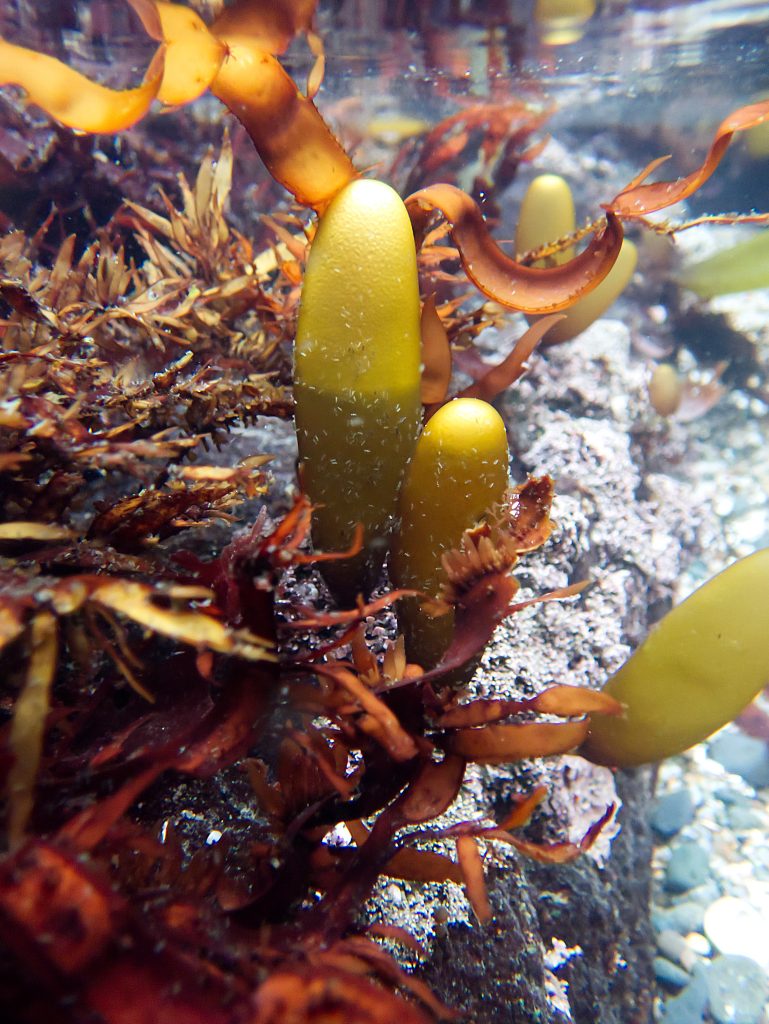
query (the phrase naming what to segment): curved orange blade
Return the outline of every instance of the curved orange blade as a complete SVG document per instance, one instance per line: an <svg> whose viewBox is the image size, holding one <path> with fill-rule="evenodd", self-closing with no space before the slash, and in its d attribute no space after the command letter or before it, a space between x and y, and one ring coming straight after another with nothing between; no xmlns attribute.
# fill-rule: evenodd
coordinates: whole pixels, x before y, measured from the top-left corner
<svg viewBox="0 0 769 1024"><path fill-rule="evenodd" d="M604 229L594 237L585 250L573 259L556 267L543 269L525 266L504 254L491 237L480 210L472 198L461 190L449 184L438 184L420 190L408 197L405 202L418 238L427 218L426 211L439 210L449 223L452 241L458 250L463 267L470 280L488 297L509 308L529 313L552 313L567 308L579 298L593 289L608 273L618 256L623 237L622 228L617 218L610 212Z"/></svg>
<svg viewBox="0 0 769 1024"><path fill-rule="evenodd" d="M605 209L625 218L640 217L672 205L690 196L711 176L720 162L735 133L754 127L769 120L769 101L764 100L738 109L725 118L717 129L705 160L697 170L677 180L643 184L638 184L663 161L654 161L609 203L605 205Z"/></svg>
<svg viewBox="0 0 769 1024"><path fill-rule="evenodd" d="M565 753L578 747L587 735L590 720L586 719L558 723L542 722L530 722L510 724L494 724L479 728L461 729L451 734L446 746L450 753L458 754L467 760L485 764L501 764L533 757L542 757Z"/></svg>
<svg viewBox="0 0 769 1024"><path fill-rule="evenodd" d="M166 2L157 2L155 6L159 16L166 49L165 69L158 97L163 103L173 106L185 104L196 99L210 87L220 68L226 52L226 45L214 36L196 12L190 8Z"/></svg>
<svg viewBox="0 0 769 1024"><path fill-rule="evenodd" d="M452 369L452 357L448 335L436 308L434 292L424 298L421 315L421 325L422 359L423 367L421 379L421 402L427 405L444 402L448 392Z"/></svg>
<svg viewBox="0 0 769 1024"><path fill-rule="evenodd" d="M270 174L296 197L299 202L321 212L341 188L358 175L348 155L333 134L312 102L302 95L276 58L248 40L237 39L227 41L228 53L210 89L226 105L245 127Z"/></svg>
<svg viewBox="0 0 769 1024"><path fill-rule="evenodd" d="M28 99L62 124L75 130L91 133L114 133L126 129L144 117L159 91L164 68L164 47L157 51L140 87L126 90L115 90L94 82L55 58L0 40L0 85L11 84L19 86L26 92Z"/></svg>
<svg viewBox="0 0 769 1024"><path fill-rule="evenodd" d="M479 398L490 403L500 393L521 377L527 368L526 361L539 344L549 329L564 318L564 314L551 314L535 322L516 342L511 352L499 364L490 367L488 371L474 383L462 390L457 397L466 397Z"/></svg>
<svg viewBox="0 0 769 1024"><path fill-rule="evenodd" d="M247 38L273 55L283 53L296 34L310 30L318 0L238 0L226 8L213 23L211 30L218 38L230 40L239 37Z"/></svg>

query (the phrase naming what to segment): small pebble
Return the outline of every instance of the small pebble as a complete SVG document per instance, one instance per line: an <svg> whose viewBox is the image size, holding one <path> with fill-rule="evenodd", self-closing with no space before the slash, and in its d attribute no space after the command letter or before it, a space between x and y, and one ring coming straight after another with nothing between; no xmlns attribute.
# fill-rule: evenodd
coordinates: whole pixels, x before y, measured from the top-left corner
<svg viewBox="0 0 769 1024"><path fill-rule="evenodd" d="M405 902L405 897L401 887L394 883L387 886L387 898L396 906L402 906Z"/></svg>
<svg viewBox="0 0 769 1024"><path fill-rule="evenodd" d="M665 838L669 838L676 834L694 819L694 805L689 789L681 788L658 798L653 803L649 821L657 834Z"/></svg>
<svg viewBox="0 0 769 1024"><path fill-rule="evenodd" d="M655 976L658 982L671 988L680 989L686 986L691 979L687 971L663 956L654 957L653 964Z"/></svg>
<svg viewBox="0 0 769 1024"><path fill-rule="evenodd" d="M725 805L730 806L735 805L745 807L751 806L752 802L750 797L738 790L728 786L722 786L715 790L713 795Z"/></svg>
<svg viewBox="0 0 769 1024"><path fill-rule="evenodd" d="M746 831L751 829L763 827L764 822L759 814L752 808L736 804L728 807L727 818L728 824L731 829L735 831Z"/></svg>
<svg viewBox="0 0 769 1024"><path fill-rule="evenodd" d="M745 956L723 955L712 961L706 977L710 1013L718 1024L757 1024L761 1018L765 1001L769 992L769 979L763 969L753 960Z"/></svg>
<svg viewBox="0 0 769 1024"><path fill-rule="evenodd" d="M659 933L669 926L667 918L668 912L655 907L652 907L650 914L650 920L655 933Z"/></svg>
<svg viewBox="0 0 769 1024"><path fill-rule="evenodd" d="M657 946L661 953L669 959L680 964L687 971L693 967L696 957L683 936L677 932L670 930L666 930L659 933L657 937Z"/></svg>
<svg viewBox="0 0 769 1024"><path fill-rule="evenodd" d="M719 734L709 745L709 755L728 771L739 775L755 788L769 786L769 749L764 741L736 731L727 731Z"/></svg>
<svg viewBox="0 0 769 1024"><path fill-rule="evenodd" d="M661 1020L666 1024L701 1024L708 1005L708 990L706 980L707 968L702 967L695 975L686 987L676 996L667 1000L664 1006L664 1015Z"/></svg>
<svg viewBox="0 0 769 1024"><path fill-rule="evenodd" d="M668 928L683 934L694 931L701 931L703 927L705 905L699 902L691 900L685 900L667 909L657 909L653 911L652 917L655 930L659 931Z"/></svg>
<svg viewBox="0 0 769 1024"><path fill-rule="evenodd" d="M702 884L709 878L709 854L698 842L690 841L681 843L674 848L666 869L664 883L666 889L671 892L684 892Z"/></svg>
<svg viewBox="0 0 769 1024"><path fill-rule="evenodd" d="M704 883L699 885L687 893L688 898L695 900L705 907L709 905L717 899L723 894L722 888L715 879L711 875Z"/></svg>

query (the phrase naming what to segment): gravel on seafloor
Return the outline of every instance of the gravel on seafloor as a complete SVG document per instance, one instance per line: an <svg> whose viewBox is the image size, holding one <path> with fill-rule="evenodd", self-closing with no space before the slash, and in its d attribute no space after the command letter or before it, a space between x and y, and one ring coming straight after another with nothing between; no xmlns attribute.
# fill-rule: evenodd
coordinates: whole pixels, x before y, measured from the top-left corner
<svg viewBox="0 0 769 1024"><path fill-rule="evenodd" d="M652 917L658 951L654 965L661 996L660 1019L666 1024L699 1024L709 1020L722 1024L765 1024L769 1019L769 845L765 842L769 827L769 787L750 784L756 764L765 765L767 745L741 733L736 726L729 726L709 742L663 764L659 771L657 796L650 810L650 820L657 839L653 868L655 884Z"/></svg>
<svg viewBox="0 0 769 1024"><path fill-rule="evenodd" d="M769 747L765 741L746 735L734 723L689 752L660 764L650 821L656 838L652 921L658 945L654 966L660 994L657 1017L665 1024L769 1024ZM769 460L767 456L767 413L765 405L735 390L703 419L691 425L690 456L685 471L698 498L707 500L720 526L720 540L694 562L680 585L679 600L730 562L769 544ZM769 290L721 297L709 305L762 349L766 347L769 316ZM697 257L700 238L682 236L682 248ZM756 614L767 616L767 609L757 607ZM729 553L726 559L716 553L718 548Z"/></svg>

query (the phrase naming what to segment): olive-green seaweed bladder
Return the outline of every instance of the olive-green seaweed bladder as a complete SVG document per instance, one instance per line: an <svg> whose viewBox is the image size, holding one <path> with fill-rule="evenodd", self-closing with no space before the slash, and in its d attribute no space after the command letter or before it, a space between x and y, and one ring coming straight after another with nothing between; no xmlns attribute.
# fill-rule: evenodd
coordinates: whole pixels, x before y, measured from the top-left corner
<svg viewBox="0 0 769 1024"><path fill-rule="evenodd" d="M604 690L625 705L624 717L594 716L589 736L579 753L598 763L627 766L656 761L679 753L702 741L737 716L769 682L769 547L736 562L704 584L657 623L641 646L607 683Z"/></svg>
<svg viewBox="0 0 769 1024"><path fill-rule="evenodd" d="M685 268L679 276L679 283L703 298L708 299L722 295L769 287L769 229L763 229L753 237Z"/></svg>
<svg viewBox="0 0 769 1024"><path fill-rule="evenodd" d="M337 602L348 605L376 583L387 551L401 480L415 443L421 419L420 382L421 339L416 250L410 219L398 194L383 182L359 179L342 188L323 215L311 249L302 291L295 348L295 394L297 437L303 488L314 504L312 539L316 550L339 551L349 548L359 522L363 528L363 548L357 556L323 564L323 574Z"/></svg>
<svg viewBox="0 0 769 1024"><path fill-rule="evenodd" d="M446 577L441 557L450 550L459 547L464 531L476 525L495 504L502 501L508 485L508 446L504 422L492 406L477 398L458 398L441 407L429 421L419 438L401 490L399 506L399 528L393 538L390 576L395 586L419 589L434 598ZM426 668L436 665L452 639L454 622L453 611L433 617L419 598L408 598L399 602L398 619L406 641L406 650L408 658Z"/></svg>
<svg viewBox="0 0 769 1024"><path fill-rule="evenodd" d="M563 177L553 174L542 174L532 180L522 201L516 233L516 250L520 254L538 249L575 233L576 221L574 202L570 187ZM633 242L625 237L615 263L608 274L600 283L566 310L564 318L549 329L544 344L557 344L573 339L603 315L625 289L632 277L637 263L637 249ZM574 247L567 247L534 264L540 267L563 264L574 257Z"/></svg>

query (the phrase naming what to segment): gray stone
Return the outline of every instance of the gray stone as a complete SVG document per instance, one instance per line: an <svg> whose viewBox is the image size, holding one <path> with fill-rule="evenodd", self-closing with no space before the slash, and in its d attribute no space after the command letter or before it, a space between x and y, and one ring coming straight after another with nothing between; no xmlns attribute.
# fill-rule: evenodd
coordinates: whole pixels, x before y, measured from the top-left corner
<svg viewBox="0 0 769 1024"><path fill-rule="evenodd" d="M687 898L697 902L706 908L709 905L722 895L722 890L717 880L711 874L703 883L698 885L687 893Z"/></svg>
<svg viewBox="0 0 769 1024"><path fill-rule="evenodd" d="M651 922L656 935L673 927L670 922L670 916L672 909L662 909L658 907L654 907L651 912ZM681 928L674 929L684 934Z"/></svg>
<svg viewBox="0 0 769 1024"><path fill-rule="evenodd" d="M692 821L694 816L694 804L689 790L684 787L657 798L652 807L650 818L650 823L657 834L665 838L669 838L678 833L684 826Z"/></svg>
<svg viewBox="0 0 769 1024"><path fill-rule="evenodd" d="M718 735L709 745L709 755L728 771L739 775L756 788L769 786L769 749L764 741L736 731L727 731Z"/></svg>
<svg viewBox="0 0 769 1024"><path fill-rule="evenodd" d="M656 931L669 929L685 935L693 931L702 931L703 925L705 908L705 904L692 900L685 900L669 908L663 909L655 909L652 915L652 921Z"/></svg>
<svg viewBox="0 0 769 1024"><path fill-rule="evenodd" d="M761 828L764 823L760 815L753 809L749 807L736 804L728 808L727 820L730 828L736 831L744 831L756 828Z"/></svg>
<svg viewBox="0 0 769 1024"><path fill-rule="evenodd" d="M713 795L719 799L725 806L750 806L752 803L751 798L744 793L730 786L722 786L715 790Z"/></svg>
<svg viewBox="0 0 769 1024"><path fill-rule="evenodd" d="M671 988L680 989L688 985L691 979L689 974L682 968L662 955L654 958L653 964L656 979L661 984Z"/></svg>
<svg viewBox="0 0 769 1024"><path fill-rule="evenodd" d="M748 957L732 955L723 955L712 961L706 980L709 998L710 1013L718 1024L758 1024L769 992L769 980L763 969L754 961Z"/></svg>
<svg viewBox="0 0 769 1024"><path fill-rule="evenodd" d="M685 892L704 883L708 879L709 871L709 854L698 842L688 841L680 844L674 849L666 869L664 884L667 890L673 892Z"/></svg>
<svg viewBox="0 0 769 1024"><path fill-rule="evenodd" d="M684 937L679 932L667 929L660 932L657 937L657 944L658 948L663 955L671 960L686 966L685 961L687 953L691 953Z"/></svg>
<svg viewBox="0 0 769 1024"><path fill-rule="evenodd" d="M629 437L628 425L644 414L646 369L628 371L628 331L621 325L602 326L605 344L616 337L616 373L604 358L589 360L577 346L558 346L533 364L520 389L500 397L499 407L507 417L517 474L551 472L558 479L555 515L558 525L545 551L529 554L520 563L521 596L533 596L590 577L599 582L580 601L546 603L499 626L468 694L512 698L559 680L599 687L649 631L655 609L664 608L689 558L683 548L697 544L700 509L692 506L690 488L659 472L652 493L638 460L642 453ZM564 761L472 768L452 814L454 820L477 820L538 783L549 781L551 794L542 823L545 840L582 835L619 795L621 832L608 825L588 855L566 865L539 864L494 850L488 878L495 923L485 928L471 925L459 892L445 927L445 939L426 934L436 906L446 902L446 886L414 887L404 908L380 904L382 919L405 926L430 946L433 955L419 972L444 1001L477 1024L565 1024L560 995L557 1006L551 995L553 975L567 996L571 1020L593 1024L650 1024L654 1000L653 945L649 918L651 828L648 824L650 781L648 769L619 772L600 785L597 770L585 777L584 763L573 757ZM555 970L547 959L556 942L581 951ZM611 408L615 398L623 403L623 423L618 422Z"/></svg>
<svg viewBox="0 0 769 1024"><path fill-rule="evenodd" d="M676 996L667 1000L664 1006L664 1013L662 1017L663 1024L702 1024L708 1005L708 989L706 979L708 971L707 966L697 970L688 985Z"/></svg>

